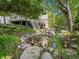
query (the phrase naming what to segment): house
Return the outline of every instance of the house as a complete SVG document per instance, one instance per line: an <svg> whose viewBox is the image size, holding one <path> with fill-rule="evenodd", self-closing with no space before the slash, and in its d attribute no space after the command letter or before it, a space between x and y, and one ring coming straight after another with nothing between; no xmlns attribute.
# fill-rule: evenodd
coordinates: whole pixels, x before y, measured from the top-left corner
<svg viewBox="0 0 79 59"><path fill-rule="evenodd" d="M4 20L4 17L2 16L0 16L0 24L5 24L6 21L6 24L10 24L10 17L6 16Z"/></svg>
<svg viewBox="0 0 79 59"><path fill-rule="evenodd" d="M48 25L48 14L43 15L39 16L37 20L28 19L27 17L27 19L21 16L15 15L14 15L10 17L5 17L5 21L4 18L3 16L0 16L0 23L3 24L6 22L6 24L10 24L21 25L28 26L32 28L39 28L37 29L49 28Z"/></svg>

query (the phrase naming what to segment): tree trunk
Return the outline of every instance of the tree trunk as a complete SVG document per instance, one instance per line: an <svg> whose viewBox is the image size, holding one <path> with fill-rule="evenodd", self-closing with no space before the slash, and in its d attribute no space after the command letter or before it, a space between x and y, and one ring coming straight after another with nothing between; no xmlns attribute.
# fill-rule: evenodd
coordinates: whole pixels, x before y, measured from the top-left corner
<svg viewBox="0 0 79 59"><path fill-rule="evenodd" d="M5 16L3 16L4 22L4 24L6 24L6 20Z"/></svg>
<svg viewBox="0 0 79 59"><path fill-rule="evenodd" d="M70 7L70 4L68 0L67 2L67 18L68 30L71 31L73 30L73 26L72 15Z"/></svg>
<svg viewBox="0 0 79 59"><path fill-rule="evenodd" d="M71 32L73 30L73 26L72 15L70 5L70 1L68 0L66 0L65 4L66 3L65 5L63 2L64 0L63 1L59 0L58 1L60 8L60 9L66 17L67 19L68 30Z"/></svg>

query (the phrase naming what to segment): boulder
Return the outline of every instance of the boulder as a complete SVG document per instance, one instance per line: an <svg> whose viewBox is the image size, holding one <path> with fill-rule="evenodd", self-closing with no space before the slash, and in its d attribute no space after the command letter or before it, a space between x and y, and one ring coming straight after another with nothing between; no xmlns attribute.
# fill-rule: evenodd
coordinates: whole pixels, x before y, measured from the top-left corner
<svg viewBox="0 0 79 59"><path fill-rule="evenodd" d="M21 55L20 59L39 59L41 50L41 48L37 46L34 46L30 47L24 50L23 54Z"/></svg>
<svg viewBox="0 0 79 59"><path fill-rule="evenodd" d="M52 57L50 53L48 52L44 52L41 57L41 59L52 59Z"/></svg>
<svg viewBox="0 0 79 59"><path fill-rule="evenodd" d="M17 47L20 48L24 50L25 49L31 47L31 44L22 44Z"/></svg>

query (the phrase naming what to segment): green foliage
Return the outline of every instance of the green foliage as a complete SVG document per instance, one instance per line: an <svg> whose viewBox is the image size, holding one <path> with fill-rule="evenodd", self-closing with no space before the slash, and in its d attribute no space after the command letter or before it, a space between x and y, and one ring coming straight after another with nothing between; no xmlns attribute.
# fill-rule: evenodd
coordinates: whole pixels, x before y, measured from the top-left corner
<svg viewBox="0 0 79 59"><path fill-rule="evenodd" d="M57 54L55 56L56 59L63 59L61 58L66 59L78 59L79 57L79 51L78 53L79 49L78 51L79 45L79 34L73 33L72 33L71 37L72 39L70 40L75 39L74 42L77 46L77 48L76 49L70 48L72 49L68 48L64 48L64 45L62 44L63 42L61 38L59 37L61 36L56 35L54 38L55 41L57 45L57 49L55 49L55 51ZM72 43L72 42L71 41L71 43ZM54 54L55 54L55 53L54 52Z"/></svg>
<svg viewBox="0 0 79 59"><path fill-rule="evenodd" d="M35 30L31 29L33 28L27 27L26 27L18 25L0 25L0 34L8 34L21 33L26 33L35 32Z"/></svg>
<svg viewBox="0 0 79 59"><path fill-rule="evenodd" d="M12 55L13 55L13 51L15 50L16 45L20 43L20 42L16 36L10 35L1 35L0 38L0 56ZM0 58L1 58L2 57L0 57Z"/></svg>
<svg viewBox="0 0 79 59"><path fill-rule="evenodd" d="M77 49L78 51L79 47L79 34L75 32L73 32L71 36L74 40L75 38L75 42L77 46L76 50Z"/></svg>
<svg viewBox="0 0 79 59"><path fill-rule="evenodd" d="M62 42L62 40L60 36L56 35L55 35L54 39L57 45L57 49L59 49L61 51L63 47Z"/></svg>
<svg viewBox="0 0 79 59"><path fill-rule="evenodd" d="M48 18L49 27L54 28L55 24L55 15L51 13L49 13Z"/></svg>
<svg viewBox="0 0 79 59"><path fill-rule="evenodd" d="M48 46L51 47L52 47L52 46L54 42L53 38L49 38L48 41Z"/></svg>
<svg viewBox="0 0 79 59"><path fill-rule="evenodd" d="M8 11L10 14L13 13L20 15L25 16L29 18L37 18L40 14L42 10L42 7L41 2L43 1L39 0L9 0L11 1L5 0L0 0L0 13L5 12L3 14L5 15Z"/></svg>
<svg viewBox="0 0 79 59"><path fill-rule="evenodd" d="M62 14L57 14L57 15L53 13L54 14L50 13L49 14L49 20L48 18L49 23L49 27L50 27L54 28L58 31L62 29L66 29L67 27L67 22L65 16Z"/></svg>
<svg viewBox="0 0 79 59"><path fill-rule="evenodd" d="M58 14L60 15L56 15L55 20L55 28L59 29L57 30L66 29L67 27L67 22L65 16L62 14Z"/></svg>

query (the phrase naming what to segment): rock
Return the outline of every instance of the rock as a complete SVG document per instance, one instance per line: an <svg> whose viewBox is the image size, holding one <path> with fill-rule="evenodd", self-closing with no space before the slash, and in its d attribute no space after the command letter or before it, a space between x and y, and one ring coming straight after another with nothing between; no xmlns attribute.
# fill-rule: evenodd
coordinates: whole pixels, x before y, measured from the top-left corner
<svg viewBox="0 0 79 59"><path fill-rule="evenodd" d="M20 38L21 42L25 42L26 38L27 37L23 36Z"/></svg>
<svg viewBox="0 0 79 59"><path fill-rule="evenodd" d="M41 59L52 59L52 57L50 53L48 52L44 52L41 57Z"/></svg>
<svg viewBox="0 0 79 59"><path fill-rule="evenodd" d="M25 49L31 47L31 44L22 44L17 47L20 48L24 50Z"/></svg>
<svg viewBox="0 0 79 59"><path fill-rule="evenodd" d="M48 31L50 37L55 36L55 32L51 29L49 29L49 33Z"/></svg>
<svg viewBox="0 0 79 59"><path fill-rule="evenodd" d="M49 52L53 52L54 50L54 49L50 47L48 48Z"/></svg>
<svg viewBox="0 0 79 59"><path fill-rule="evenodd" d="M22 47L22 49L25 49L31 47L31 44L24 44Z"/></svg>
<svg viewBox="0 0 79 59"><path fill-rule="evenodd" d="M41 50L41 48L37 46L34 46L30 47L24 50L23 54L21 55L20 59L39 59Z"/></svg>
<svg viewBox="0 0 79 59"><path fill-rule="evenodd" d="M47 39L43 39L41 42L41 44L43 47L47 47L48 45L48 40Z"/></svg>

